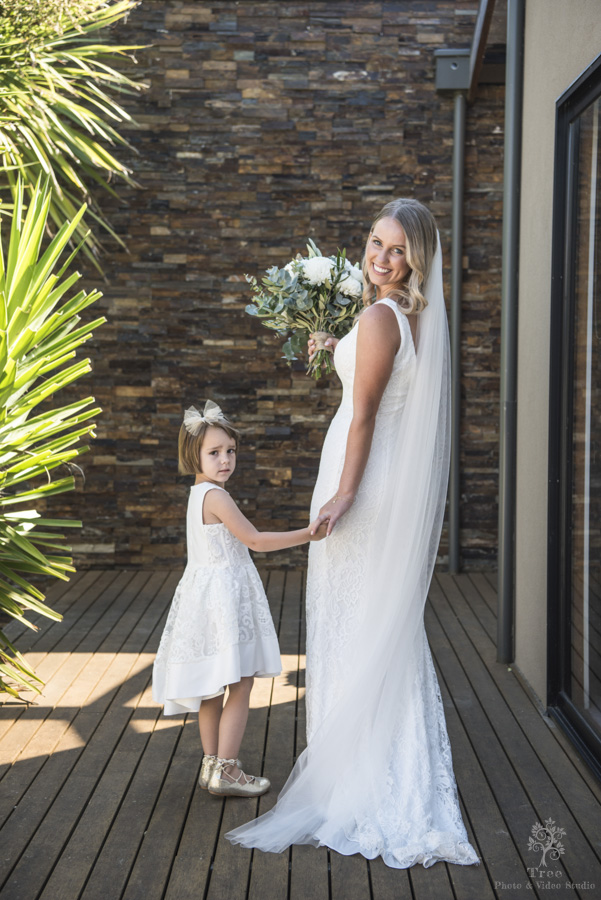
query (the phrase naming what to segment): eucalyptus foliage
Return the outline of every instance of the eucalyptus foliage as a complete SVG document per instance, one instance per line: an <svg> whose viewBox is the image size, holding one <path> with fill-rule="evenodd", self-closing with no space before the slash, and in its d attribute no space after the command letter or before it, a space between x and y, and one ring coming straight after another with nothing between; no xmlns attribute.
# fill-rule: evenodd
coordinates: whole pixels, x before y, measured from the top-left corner
<svg viewBox="0 0 601 900"><path fill-rule="evenodd" d="M53 188L48 216L56 228L75 217L82 202L88 203L90 217L123 245L121 238L112 229L91 193L91 188L96 185L117 196L110 182L117 178L134 185L130 170L116 158L112 148L119 146L134 149L118 131L119 125L133 122L131 116L115 99L116 94L134 93L143 87L118 70L119 63L137 47L99 43L98 32L124 18L137 4L137 0L119 0L110 4L99 0L1 0L0 5L0 160L14 202L19 177L31 195L39 177L49 177ZM80 240L86 235L85 251L94 261L101 248L101 242L80 219L73 234Z"/></svg>
<svg viewBox="0 0 601 900"><path fill-rule="evenodd" d="M250 315L260 319L265 326L288 338L283 345L284 358L290 363L300 354L306 353L308 338L311 333L325 333L341 339L351 328L363 290L363 277L358 266L353 266L346 260L346 250L340 251L334 256L324 257L313 241L309 239L306 258L299 254L282 268L273 266L268 269L260 284L254 276L246 276L254 294L253 302L245 307L245 311ZM331 371L331 359L328 350L318 349L306 371L316 379L320 379L323 368L328 375Z"/></svg>
<svg viewBox="0 0 601 900"><path fill-rule="evenodd" d="M86 205L77 209L71 221L63 224L47 246L42 243L53 194L48 181L35 185L25 211L24 185L17 181L14 207L9 236L2 232L8 220L0 221L0 611L32 628L36 627L26 618L29 611L58 619L62 618L46 604L44 594L34 582L42 575L66 580L74 568L64 536L55 529L80 526L81 522L46 518L35 509L35 503L74 488L73 461L87 448L81 440L94 433L93 417L100 412L92 396L52 409L57 393L91 370L90 359L75 360L76 350L105 319L83 322L79 314L102 295L97 291L74 290L81 275L68 269L79 248L67 255L67 245L80 226ZM4 633L0 630L0 690L17 696L19 684L37 690L40 681Z"/></svg>

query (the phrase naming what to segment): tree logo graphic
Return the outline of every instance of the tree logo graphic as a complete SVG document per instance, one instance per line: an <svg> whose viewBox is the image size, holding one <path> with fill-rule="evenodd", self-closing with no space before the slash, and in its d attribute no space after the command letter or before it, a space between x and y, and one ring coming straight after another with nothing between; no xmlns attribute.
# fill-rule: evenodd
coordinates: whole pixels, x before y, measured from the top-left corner
<svg viewBox="0 0 601 900"><path fill-rule="evenodd" d="M565 853L565 849L560 839L566 834L565 829L556 826L554 820L548 818L543 826L538 822L533 825L531 836L529 837L528 850L535 851L541 850L542 854L539 869L547 868L547 854L551 860L556 860Z"/></svg>

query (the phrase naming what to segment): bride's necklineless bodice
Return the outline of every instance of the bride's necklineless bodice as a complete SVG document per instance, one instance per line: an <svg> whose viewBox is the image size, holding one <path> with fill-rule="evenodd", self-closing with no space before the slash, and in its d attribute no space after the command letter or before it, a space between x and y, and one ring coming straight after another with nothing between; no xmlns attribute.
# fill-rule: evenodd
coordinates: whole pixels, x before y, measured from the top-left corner
<svg viewBox="0 0 601 900"><path fill-rule="evenodd" d="M395 358L391 374L380 403L378 414L379 416L400 411L403 407L412 379L416 362L416 353L410 324L405 314L401 312L396 301L390 298L384 298L376 302L389 306L395 313L401 334L401 344ZM356 367L356 358L357 340L360 318L349 333L337 343L334 355L335 368L343 386L343 396L339 410L352 414L353 389Z"/></svg>

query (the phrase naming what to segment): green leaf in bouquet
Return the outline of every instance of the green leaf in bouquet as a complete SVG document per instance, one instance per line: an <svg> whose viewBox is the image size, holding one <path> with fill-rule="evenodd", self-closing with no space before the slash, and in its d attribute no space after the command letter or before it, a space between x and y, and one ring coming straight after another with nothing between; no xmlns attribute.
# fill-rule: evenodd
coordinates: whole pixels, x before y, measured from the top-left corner
<svg viewBox="0 0 601 900"><path fill-rule="evenodd" d="M318 256L319 258L323 255L312 239L309 238L307 243L308 257L311 258Z"/></svg>
<svg viewBox="0 0 601 900"><path fill-rule="evenodd" d="M289 342L295 354L306 354L308 342L308 333L304 331L297 331L292 334Z"/></svg>
<svg viewBox="0 0 601 900"><path fill-rule="evenodd" d="M258 316L259 312L257 307L254 304L250 304L245 307L245 312L250 315L253 316Z"/></svg>
<svg viewBox="0 0 601 900"><path fill-rule="evenodd" d="M337 293L335 300L336 304L344 307L348 306L351 302L351 298L344 295L345 294Z"/></svg>
<svg viewBox="0 0 601 900"><path fill-rule="evenodd" d="M297 297L296 302L296 308L301 311L304 311L312 308L313 304L312 298L305 292L305 296Z"/></svg>
<svg viewBox="0 0 601 900"><path fill-rule="evenodd" d="M288 339L283 345L282 349L284 354L284 358L290 363L296 359L296 357L292 345L291 339Z"/></svg>

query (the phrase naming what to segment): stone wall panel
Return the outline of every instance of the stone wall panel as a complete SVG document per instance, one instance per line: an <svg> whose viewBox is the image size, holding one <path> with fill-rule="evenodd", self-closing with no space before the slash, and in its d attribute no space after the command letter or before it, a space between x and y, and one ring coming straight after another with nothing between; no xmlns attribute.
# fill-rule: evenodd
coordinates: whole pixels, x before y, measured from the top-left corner
<svg viewBox="0 0 601 900"><path fill-rule="evenodd" d="M184 406L212 397L244 432L239 464L230 489L258 528L294 528L305 524L324 434L341 396L335 376L313 384L298 362L291 369L282 361L278 339L243 313L249 294L243 273L256 274L301 250L310 236L327 252L346 245L350 259L359 259L370 220L384 202L396 196L413 196L429 204L438 219L447 263L450 259L452 100L434 91L434 48L470 46L477 0L372 3L172 2L145 0L116 31L118 41L149 46L136 52L135 74L149 85L147 92L124 101L139 125L126 131L137 154L124 153L141 188L119 188L120 200L103 201L115 228L127 242L127 252L107 241L104 296L92 313L109 318L89 346L95 370L84 386L103 406L96 439L84 462L86 485L52 504L86 523L75 543L78 566L161 566L181 563L185 557L185 505L189 480L177 476L177 436ZM496 558L497 445L502 174L503 87L488 87L468 111L462 362L462 536L465 566L490 565ZM268 564L303 564L307 548L267 556ZM91 288L99 278L88 268L84 277Z"/></svg>

